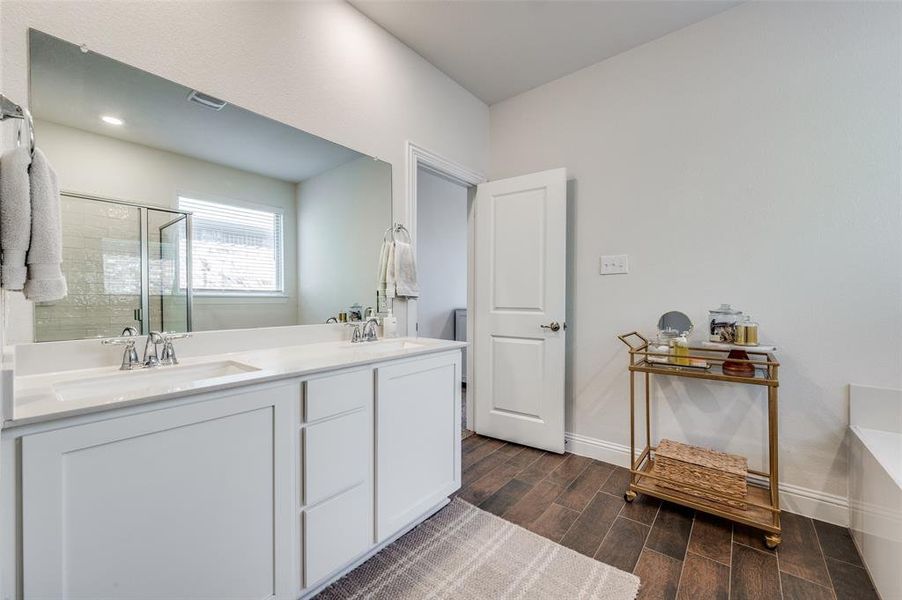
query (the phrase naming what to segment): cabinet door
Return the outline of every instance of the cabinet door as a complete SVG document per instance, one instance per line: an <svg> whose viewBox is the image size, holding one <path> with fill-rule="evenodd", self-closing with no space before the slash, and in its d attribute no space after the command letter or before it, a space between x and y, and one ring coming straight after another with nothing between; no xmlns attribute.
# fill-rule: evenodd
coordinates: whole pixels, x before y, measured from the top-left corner
<svg viewBox="0 0 902 600"><path fill-rule="evenodd" d="M305 558L304 583L305 588L313 587L329 575L339 570L365 551L372 545L372 501L371 486L359 485L339 495L304 512Z"/></svg>
<svg viewBox="0 0 902 600"><path fill-rule="evenodd" d="M436 505L460 486L460 351L377 368L376 436L377 538L383 541Z"/></svg>
<svg viewBox="0 0 902 600"><path fill-rule="evenodd" d="M215 396L190 404L25 436L22 442L23 584L25 598L207 599L211 598L252 599L289 597L292 588L294 523L293 448L293 420L300 392L299 383L255 387L240 393Z"/></svg>
<svg viewBox="0 0 902 600"><path fill-rule="evenodd" d="M343 491L359 485L365 485L369 488L372 454L372 427L371 410L360 410L355 412L312 425L308 425L304 434L304 450L303 455L306 459L304 473L304 503L308 506L314 505ZM370 405L372 402L372 392L370 392Z"/></svg>

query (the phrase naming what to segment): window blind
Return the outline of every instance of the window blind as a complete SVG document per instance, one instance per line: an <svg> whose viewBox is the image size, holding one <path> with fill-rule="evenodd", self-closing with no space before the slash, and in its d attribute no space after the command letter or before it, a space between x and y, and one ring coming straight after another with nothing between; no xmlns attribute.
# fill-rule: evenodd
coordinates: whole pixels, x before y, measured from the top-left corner
<svg viewBox="0 0 902 600"><path fill-rule="evenodd" d="M270 210L256 209L185 197L179 197L179 209L192 211L192 282L194 292L227 293L270 294L283 292L283 262L282 213ZM182 269L183 288L186 270Z"/></svg>

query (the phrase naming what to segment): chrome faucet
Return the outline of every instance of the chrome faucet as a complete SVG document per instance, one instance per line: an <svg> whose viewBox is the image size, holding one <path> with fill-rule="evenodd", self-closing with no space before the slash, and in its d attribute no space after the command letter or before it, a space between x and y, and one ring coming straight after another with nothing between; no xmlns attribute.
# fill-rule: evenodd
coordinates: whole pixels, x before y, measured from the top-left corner
<svg viewBox="0 0 902 600"><path fill-rule="evenodd" d="M152 368L160 366L162 364L157 350L158 345L165 342L160 332L152 331L148 335L144 351L143 366L146 368ZM149 353L152 344L153 354Z"/></svg>
<svg viewBox="0 0 902 600"><path fill-rule="evenodd" d="M377 318L370 318L365 321L356 321L348 324L352 328L352 332L350 342L355 343L370 342L378 340L377 332L378 322Z"/></svg>
<svg viewBox="0 0 902 600"><path fill-rule="evenodd" d="M169 333L152 331L148 334L145 347L143 360L139 360L135 345L138 332L134 327L126 327L120 336L101 340L103 344L112 345L126 345L120 370L132 370L138 368L152 368L179 364L172 340L191 337L191 333ZM163 346L161 355L158 351L158 345Z"/></svg>
<svg viewBox="0 0 902 600"><path fill-rule="evenodd" d="M378 325L378 320L375 318L369 318L366 322L363 327L362 334L363 341L368 342L374 341L378 341L377 329Z"/></svg>

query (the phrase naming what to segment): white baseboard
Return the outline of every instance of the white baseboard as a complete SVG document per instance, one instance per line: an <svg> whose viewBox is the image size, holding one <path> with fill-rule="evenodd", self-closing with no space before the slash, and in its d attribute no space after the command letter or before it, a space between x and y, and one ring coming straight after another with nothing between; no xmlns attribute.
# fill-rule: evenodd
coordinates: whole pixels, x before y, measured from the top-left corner
<svg viewBox="0 0 902 600"><path fill-rule="evenodd" d="M569 452L626 468L629 468L629 447L616 443L567 432L565 436L565 448Z"/></svg>
<svg viewBox="0 0 902 600"><path fill-rule="evenodd" d="M845 527L849 527L849 507L848 498L781 482L780 487L780 496L781 508L787 511ZM629 468L629 446L568 432L565 436L565 447L569 452L626 468Z"/></svg>

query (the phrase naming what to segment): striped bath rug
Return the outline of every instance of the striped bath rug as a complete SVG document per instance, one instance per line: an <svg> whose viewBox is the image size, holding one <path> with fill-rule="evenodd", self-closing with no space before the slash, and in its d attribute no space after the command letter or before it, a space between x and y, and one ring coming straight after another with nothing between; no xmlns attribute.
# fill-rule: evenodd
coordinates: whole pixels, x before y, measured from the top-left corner
<svg viewBox="0 0 902 600"><path fill-rule="evenodd" d="M578 553L455 498L450 504L420 525L391 544L317 596L317 600L362 599L418 600L431 599L491 600L511 599L538 600L634 600L640 584L637 577Z"/></svg>

